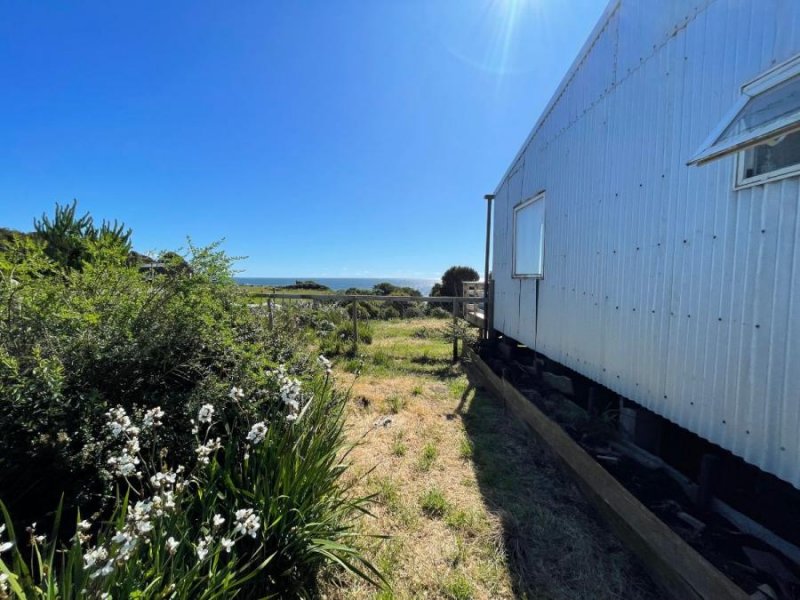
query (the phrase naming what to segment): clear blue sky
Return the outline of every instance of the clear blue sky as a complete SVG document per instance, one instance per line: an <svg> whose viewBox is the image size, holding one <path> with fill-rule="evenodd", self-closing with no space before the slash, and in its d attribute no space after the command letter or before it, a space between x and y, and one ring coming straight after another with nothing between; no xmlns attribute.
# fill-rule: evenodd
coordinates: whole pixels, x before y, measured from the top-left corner
<svg viewBox="0 0 800 600"><path fill-rule="evenodd" d="M239 264L248 276L437 276L451 264L468 264L482 270L485 217L484 194L492 191L604 9L607 0L339 0L287 2L30 2L4 2L0 22L0 225L30 231L33 217L74 198L97 218L118 218L133 228L135 248L142 251L182 247L188 234L199 244L224 238L227 252L248 258Z"/></svg>

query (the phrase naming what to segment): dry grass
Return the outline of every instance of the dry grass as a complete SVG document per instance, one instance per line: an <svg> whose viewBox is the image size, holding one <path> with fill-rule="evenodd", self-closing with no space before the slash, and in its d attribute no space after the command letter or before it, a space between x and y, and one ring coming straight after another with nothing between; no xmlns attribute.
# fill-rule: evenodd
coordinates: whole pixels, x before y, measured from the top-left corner
<svg viewBox="0 0 800 600"><path fill-rule="evenodd" d="M375 343L365 347L360 378L338 368L339 383L354 384L348 430L354 441L367 434L352 455L354 477L360 490L375 494L374 517L362 520L363 531L388 538L374 538L366 550L368 556L386 576L392 587L382 590L348 579L323 584L326 597L339 599L446 598L459 599L531 598L584 599L657 597L657 591L616 539L598 522L572 484L556 467L527 431L506 416L501 405L482 391L476 391L460 368L449 364L451 345L441 334L443 321L419 320L375 324ZM354 371L353 363L339 366Z"/></svg>

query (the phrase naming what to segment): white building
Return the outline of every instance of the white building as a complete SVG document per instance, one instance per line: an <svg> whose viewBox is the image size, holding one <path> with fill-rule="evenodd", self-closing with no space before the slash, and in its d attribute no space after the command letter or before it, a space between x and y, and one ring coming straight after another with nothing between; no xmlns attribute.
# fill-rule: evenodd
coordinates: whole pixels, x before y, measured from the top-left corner
<svg viewBox="0 0 800 600"><path fill-rule="evenodd" d="M493 264L495 287L495 329L800 488L800 0L613 0L496 189Z"/></svg>

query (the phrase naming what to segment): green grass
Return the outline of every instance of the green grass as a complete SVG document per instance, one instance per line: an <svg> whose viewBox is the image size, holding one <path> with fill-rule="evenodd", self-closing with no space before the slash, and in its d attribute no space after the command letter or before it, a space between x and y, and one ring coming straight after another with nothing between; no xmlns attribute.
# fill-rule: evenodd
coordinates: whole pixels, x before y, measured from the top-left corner
<svg viewBox="0 0 800 600"><path fill-rule="evenodd" d="M447 512L445 520L446 525L452 529L470 537L474 537L478 535L486 528L487 523L476 510L453 509Z"/></svg>
<svg viewBox="0 0 800 600"><path fill-rule="evenodd" d="M471 600L475 593L473 585L467 577L462 573L458 572L448 577L443 586L443 590L445 597L454 600Z"/></svg>
<svg viewBox="0 0 800 600"><path fill-rule="evenodd" d="M423 393L423 389L421 385L416 385L412 388L411 392L413 396L419 396Z"/></svg>
<svg viewBox="0 0 800 600"><path fill-rule="evenodd" d="M434 518L441 518L445 516L450 508L449 503L440 489L436 487L432 487L421 496L419 501L421 510L428 516Z"/></svg>
<svg viewBox="0 0 800 600"><path fill-rule="evenodd" d="M399 487L392 479L383 477L375 480L376 491L375 492L377 501L384 505L390 512L397 512L401 507L399 491Z"/></svg>
<svg viewBox="0 0 800 600"><path fill-rule="evenodd" d="M422 471L429 471L432 467L439 455L439 451L436 445L431 442L427 442L424 446L418 462L418 468Z"/></svg>
<svg viewBox="0 0 800 600"><path fill-rule="evenodd" d="M399 434L394 437L391 448L391 452L393 456L398 457L402 457L406 455L408 449L406 444L404 443L402 435Z"/></svg>
<svg viewBox="0 0 800 600"><path fill-rule="evenodd" d="M387 403L390 410L393 414L397 414L405 408L406 404L406 400L400 395L395 393L390 395L387 399Z"/></svg>
<svg viewBox="0 0 800 600"><path fill-rule="evenodd" d="M474 445L472 441L467 437L463 436L459 443L459 457L464 460L471 460L474 455Z"/></svg>

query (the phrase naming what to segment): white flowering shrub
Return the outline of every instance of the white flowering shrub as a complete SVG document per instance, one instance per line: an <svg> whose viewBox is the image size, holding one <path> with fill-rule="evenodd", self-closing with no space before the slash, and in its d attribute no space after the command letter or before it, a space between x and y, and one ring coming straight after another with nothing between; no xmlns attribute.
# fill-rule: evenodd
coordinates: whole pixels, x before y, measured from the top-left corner
<svg viewBox="0 0 800 600"><path fill-rule="evenodd" d="M25 538L17 538L8 512L0 533L0 599L49 597L68 598L221 598L304 597L312 594L319 569L330 561L376 583L382 579L376 570L345 542L354 535L354 520L364 509L365 499L353 498L339 481L347 453L342 441L342 399L330 386L330 361L319 355L315 383L304 383L281 366L267 374L274 387L261 393L272 396L271 409L247 427L225 417L234 403L248 402L249 392L234 385L220 404L203 403L188 425L194 437L195 458L187 464L172 465L158 447L159 434L171 416L159 406L151 409L136 420L120 405L106 411L105 428L113 441L106 461L115 474L118 499L108 519L78 519L68 540L58 539L60 513L51 539L37 533L36 526L28 527Z"/></svg>
<svg viewBox="0 0 800 600"><path fill-rule="evenodd" d="M376 575L346 543L352 538L352 521L364 504L343 486L342 398L330 387L330 364L307 354L310 325L298 317L298 311L277 310L274 328L246 305L231 276L231 260L214 248L190 248L185 260L164 253L165 272L143 272L125 248L102 238L82 242L80 259L67 265L51 260L37 240L23 237L0 245L0 461L0 497L4 524L0 534L0 598L145 598L290 597L311 595L317 570L331 562L375 579ZM340 308L319 309L321 331L345 317Z"/></svg>

